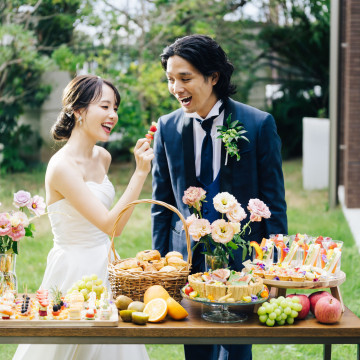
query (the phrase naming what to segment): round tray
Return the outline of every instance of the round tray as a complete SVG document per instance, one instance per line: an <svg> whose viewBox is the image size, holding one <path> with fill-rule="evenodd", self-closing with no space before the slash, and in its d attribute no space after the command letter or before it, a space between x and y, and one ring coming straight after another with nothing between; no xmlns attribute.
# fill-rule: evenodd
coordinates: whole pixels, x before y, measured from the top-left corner
<svg viewBox="0 0 360 360"><path fill-rule="evenodd" d="M261 298L260 300L249 302L236 302L232 303L226 302L219 302L207 300L203 298L191 298L187 295L181 290L180 292L182 297L188 300L199 303L203 305L209 306L212 308L206 312L202 307L202 312L201 316L204 320L212 322L223 323L232 323L243 322L247 320L248 316L244 313L236 313L229 311L228 306L244 307L248 307L252 305L262 304L270 298Z"/></svg>
<svg viewBox="0 0 360 360"><path fill-rule="evenodd" d="M264 284L271 287L295 289L301 288L302 289L309 289L326 288L330 288L338 286L342 284L346 279L346 275L344 272L340 271L339 275L335 277L324 280L318 281L304 281L300 282L292 281L285 281L275 280L263 279Z"/></svg>

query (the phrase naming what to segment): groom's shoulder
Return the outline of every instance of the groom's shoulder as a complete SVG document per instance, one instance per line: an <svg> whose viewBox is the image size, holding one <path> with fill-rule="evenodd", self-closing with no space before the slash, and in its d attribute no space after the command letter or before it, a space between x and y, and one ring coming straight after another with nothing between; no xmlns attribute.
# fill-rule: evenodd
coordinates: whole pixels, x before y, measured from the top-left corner
<svg viewBox="0 0 360 360"><path fill-rule="evenodd" d="M184 114L183 110L180 108L168 114L162 115L159 119L159 121L165 125L166 124L170 122L173 123L179 121L183 118Z"/></svg>

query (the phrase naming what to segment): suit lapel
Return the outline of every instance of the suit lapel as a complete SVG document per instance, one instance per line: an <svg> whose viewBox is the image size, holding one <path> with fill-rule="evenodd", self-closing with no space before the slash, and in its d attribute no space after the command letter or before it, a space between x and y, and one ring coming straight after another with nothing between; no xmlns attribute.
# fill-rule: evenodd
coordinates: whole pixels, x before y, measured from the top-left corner
<svg viewBox="0 0 360 360"><path fill-rule="evenodd" d="M227 192L232 193L232 166L233 162L231 157L228 157L227 161L227 165L225 165L226 155L226 150L223 142L222 141L221 150L221 154L220 177L220 192ZM235 109L231 106L231 102L229 98L225 100L225 110L223 124L224 126L228 126L226 121L230 113L232 114L232 121L235 113Z"/></svg>
<svg viewBox="0 0 360 360"><path fill-rule="evenodd" d="M194 151L193 128L193 119L184 116L183 119L182 142L184 158L185 181L186 189L190 186L196 186L197 182L196 177L195 160Z"/></svg>

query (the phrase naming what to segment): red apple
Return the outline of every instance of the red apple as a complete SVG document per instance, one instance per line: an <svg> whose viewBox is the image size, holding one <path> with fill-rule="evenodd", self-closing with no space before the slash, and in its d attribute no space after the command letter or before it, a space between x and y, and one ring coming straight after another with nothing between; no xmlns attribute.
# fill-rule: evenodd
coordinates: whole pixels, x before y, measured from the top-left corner
<svg viewBox="0 0 360 360"><path fill-rule="evenodd" d="M318 321L322 323L329 324L333 324L339 321L341 317L342 313L342 309L341 304L338 300L332 297L327 297L327 296L318 300L318 301L315 307L315 316Z"/></svg>
<svg viewBox="0 0 360 360"><path fill-rule="evenodd" d="M310 305L310 310L315 316L315 306L318 300L323 297L326 296L330 296L331 298L331 294L326 291L318 291L309 295Z"/></svg>
<svg viewBox="0 0 360 360"><path fill-rule="evenodd" d="M298 315L296 319L305 319L308 314L310 310L310 301L307 295L303 294L290 294L285 297L294 297L294 296L298 297L302 306L302 310L298 313Z"/></svg>

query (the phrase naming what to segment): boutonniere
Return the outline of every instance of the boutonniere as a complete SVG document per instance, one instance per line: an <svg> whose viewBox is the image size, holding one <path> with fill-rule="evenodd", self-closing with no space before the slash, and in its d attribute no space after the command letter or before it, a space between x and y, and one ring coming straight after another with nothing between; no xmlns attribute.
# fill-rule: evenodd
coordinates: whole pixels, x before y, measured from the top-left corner
<svg viewBox="0 0 360 360"><path fill-rule="evenodd" d="M228 156L236 156L238 162L240 159L238 144L238 140L242 139L250 142L247 137L243 135L247 132L240 122L239 120L231 121L231 115L230 113L226 121L227 126L217 126L219 135L217 138L221 138L226 150L226 155L225 164L227 166Z"/></svg>

